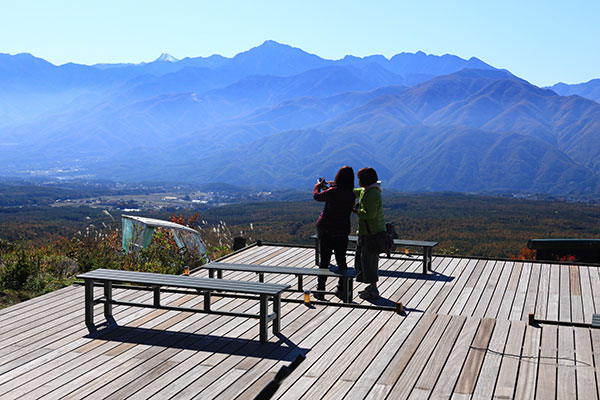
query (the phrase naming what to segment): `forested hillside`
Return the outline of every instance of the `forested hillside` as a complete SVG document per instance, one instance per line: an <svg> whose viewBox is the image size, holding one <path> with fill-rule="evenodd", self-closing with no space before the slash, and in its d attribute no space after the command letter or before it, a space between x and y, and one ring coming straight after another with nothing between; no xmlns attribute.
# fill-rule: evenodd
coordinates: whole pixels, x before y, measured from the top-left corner
<svg viewBox="0 0 600 400"><path fill-rule="evenodd" d="M170 236L159 232L152 246L137 256L123 254L121 250L120 211L86 207L29 205L0 208L0 305L13 303L70 284L77 273L100 267L174 273L182 273L184 265L194 265L196 261L181 253ZM529 238L596 238L600 215L598 205L542 200L529 200L456 194L429 194L423 195L403 194L383 191L385 220L393 222L400 237L406 239L439 241L434 253L441 254L494 257L519 257ZM208 246L211 257L216 258L230 251L234 237L242 236L251 244L258 240L281 243L312 245L311 235L315 233L314 223L322 208L322 204L311 200L301 201L251 202L201 210L197 212L177 210L145 211L141 215L187 223L198 229ZM353 218L353 230L357 222Z"/></svg>
<svg viewBox="0 0 600 400"><path fill-rule="evenodd" d="M438 194L404 194L384 191L384 213L387 220L394 223L401 237L408 239L439 241L438 252L474 256L507 257L518 254L530 238L580 238L597 236L597 227L600 222L600 209L598 205L546 200L524 200L511 198L442 193ZM257 240L287 243L312 244L310 237L315 233L314 224L322 208L322 204L311 200L301 201L254 202L198 210L199 227L208 233L218 226L226 235L222 237L223 243L229 245L234 236L243 236L251 242ZM70 237L79 232L102 230L120 231L120 210L111 210L109 215L99 208L76 207L5 207L0 209L0 238L13 242L36 245L49 245L60 237ZM169 220L173 214L190 216L196 211L171 209L160 211L145 211L137 214ZM357 223L353 216L353 227Z"/></svg>

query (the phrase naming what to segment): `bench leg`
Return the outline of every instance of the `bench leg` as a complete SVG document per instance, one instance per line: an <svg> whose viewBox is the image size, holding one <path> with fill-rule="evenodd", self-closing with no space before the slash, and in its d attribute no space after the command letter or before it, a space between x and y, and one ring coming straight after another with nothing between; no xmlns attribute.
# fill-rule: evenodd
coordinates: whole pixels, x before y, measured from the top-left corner
<svg viewBox="0 0 600 400"><path fill-rule="evenodd" d="M204 291L204 311L209 312L210 312L211 293L207 290L208 291Z"/></svg>
<svg viewBox="0 0 600 400"><path fill-rule="evenodd" d="M352 302L353 294L353 278L349 278L348 281L348 297L347 302L350 303Z"/></svg>
<svg viewBox="0 0 600 400"><path fill-rule="evenodd" d="M93 294L94 296L94 289L93 280L89 279L85 279L85 323L87 327L90 332L95 331L94 318L94 313L93 309L94 301Z"/></svg>
<svg viewBox="0 0 600 400"><path fill-rule="evenodd" d="M158 286L153 288L153 303L156 308L160 307L160 286L159 288Z"/></svg>
<svg viewBox="0 0 600 400"><path fill-rule="evenodd" d="M259 282L262 282L260 283L264 282L264 273L258 273L259 277Z"/></svg>
<svg viewBox="0 0 600 400"><path fill-rule="evenodd" d="M109 322L111 322L112 318L112 304L110 303L112 300L112 282L107 280L104 284L104 296L106 301L104 304L104 313L105 319Z"/></svg>
<svg viewBox="0 0 600 400"><path fill-rule="evenodd" d="M298 281L298 289L299 291L303 291L303 276L301 275L297 275Z"/></svg>
<svg viewBox="0 0 600 400"><path fill-rule="evenodd" d="M281 306L281 301L279 293L278 295L273 296L273 311L275 315L273 322L273 334L276 335L280 333L280 328Z"/></svg>
<svg viewBox="0 0 600 400"><path fill-rule="evenodd" d="M342 293L342 301L346 303L350 303L350 294L349 279L347 278L343 278L341 283L342 285L342 289L341 287Z"/></svg>
<svg viewBox="0 0 600 400"><path fill-rule="evenodd" d="M428 265L427 258L428 260L427 253L427 248L425 247L423 247L422 258L423 256L423 274L427 274L428 269Z"/></svg>
<svg viewBox="0 0 600 400"><path fill-rule="evenodd" d="M259 326L259 339L261 343L266 343L268 338L268 299L267 295L263 294L260 297L260 303Z"/></svg>
<svg viewBox="0 0 600 400"><path fill-rule="evenodd" d="M432 271L432 249L433 248L429 247L427 249L427 258L428 270L431 271Z"/></svg>
<svg viewBox="0 0 600 400"><path fill-rule="evenodd" d="M208 270L209 278L214 278L215 274L215 270L211 269ZM216 270L216 274L218 279L222 279L222 270Z"/></svg>

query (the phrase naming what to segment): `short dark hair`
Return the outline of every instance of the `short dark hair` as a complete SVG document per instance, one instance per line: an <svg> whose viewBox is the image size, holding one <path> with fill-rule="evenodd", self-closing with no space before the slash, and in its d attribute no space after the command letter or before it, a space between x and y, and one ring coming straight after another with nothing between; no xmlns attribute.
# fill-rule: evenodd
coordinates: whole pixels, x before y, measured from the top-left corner
<svg viewBox="0 0 600 400"><path fill-rule="evenodd" d="M360 187L366 187L371 185L377 182L378 181L378 177L376 171L371 167L367 167L360 169L357 174L358 179Z"/></svg>
<svg viewBox="0 0 600 400"><path fill-rule="evenodd" d="M342 166L336 175L334 181L336 186L341 189L346 190L350 190L354 188L354 173L352 167L346 166Z"/></svg>

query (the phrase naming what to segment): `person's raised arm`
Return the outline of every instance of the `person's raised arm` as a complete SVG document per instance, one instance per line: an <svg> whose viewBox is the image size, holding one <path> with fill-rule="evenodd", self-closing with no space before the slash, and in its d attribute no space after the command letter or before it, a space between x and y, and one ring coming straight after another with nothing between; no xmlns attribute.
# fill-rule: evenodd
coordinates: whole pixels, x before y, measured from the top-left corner
<svg viewBox="0 0 600 400"><path fill-rule="evenodd" d="M320 183L316 183L313 189L313 196L314 200L321 202L324 202L328 200L331 189L327 187L327 186Z"/></svg>

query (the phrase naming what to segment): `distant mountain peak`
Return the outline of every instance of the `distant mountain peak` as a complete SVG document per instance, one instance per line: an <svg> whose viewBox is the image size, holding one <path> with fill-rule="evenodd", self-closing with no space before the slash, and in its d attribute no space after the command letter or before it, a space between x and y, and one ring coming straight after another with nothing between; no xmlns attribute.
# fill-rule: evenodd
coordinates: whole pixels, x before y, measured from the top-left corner
<svg viewBox="0 0 600 400"><path fill-rule="evenodd" d="M266 40L260 45L252 48L245 52L239 53L240 54L244 54L259 51L263 52L266 51L272 52L270 51L299 51L304 53L304 50L285 44L272 40Z"/></svg>
<svg viewBox="0 0 600 400"><path fill-rule="evenodd" d="M273 40L265 40L265 42L263 42L262 46L285 46Z"/></svg>
<svg viewBox="0 0 600 400"><path fill-rule="evenodd" d="M243 54L256 51L263 51L267 50L270 51L274 51L286 49L294 49L293 47L287 44L280 43L276 41L272 40L265 40L263 43L248 50L240 53L238 54ZM302 49L297 49L300 50Z"/></svg>
<svg viewBox="0 0 600 400"><path fill-rule="evenodd" d="M252 48L244 52L239 53L233 57L232 62L238 69L242 65L247 75L255 74L284 76L288 76L305 72L311 69L319 68L329 64L327 61L315 55L308 53L301 49L285 44L281 44L272 40L267 40L260 45Z"/></svg>
<svg viewBox="0 0 600 400"><path fill-rule="evenodd" d="M179 60L167 53L163 53L153 62L178 62Z"/></svg>

